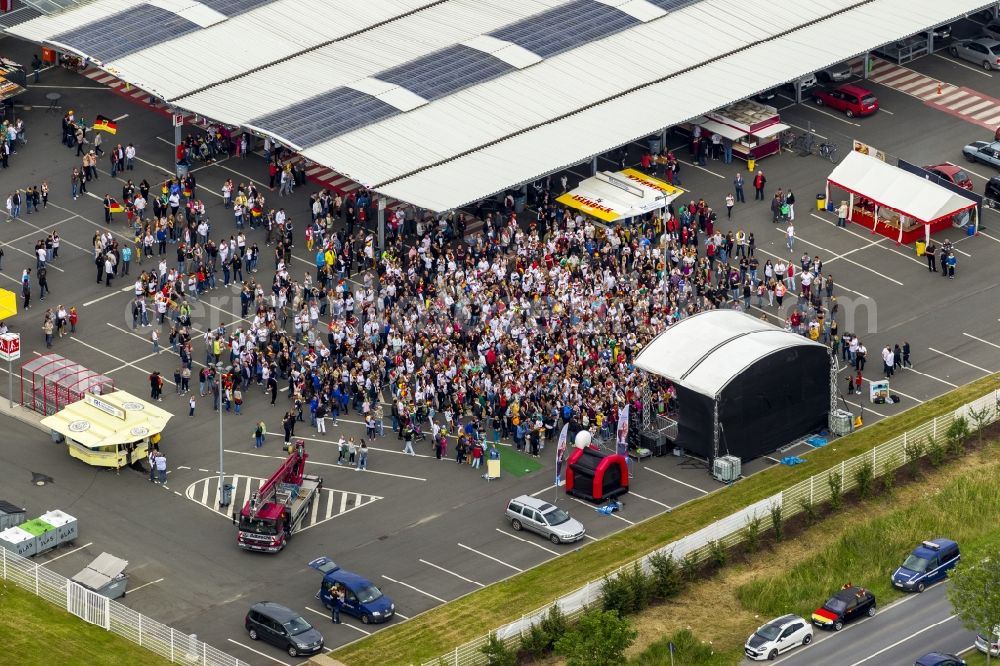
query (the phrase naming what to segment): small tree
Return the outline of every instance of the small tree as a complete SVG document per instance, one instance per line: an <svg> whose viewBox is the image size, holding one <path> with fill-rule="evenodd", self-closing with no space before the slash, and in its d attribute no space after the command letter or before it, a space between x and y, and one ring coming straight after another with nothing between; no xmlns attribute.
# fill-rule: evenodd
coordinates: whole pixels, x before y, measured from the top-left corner
<svg viewBox="0 0 1000 666"><path fill-rule="evenodd" d="M556 652L566 658L568 666L618 666L625 663L625 652L635 639L638 632L634 629L629 621L621 617L614 611L588 610L580 617L575 626L556 642Z"/></svg>
<svg viewBox="0 0 1000 666"><path fill-rule="evenodd" d="M920 478L921 473L920 468L920 460L924 454L924 446L919 442L908 443L904 447L904 451L910 476L912 480L916 480Z"/></svg>
<svg viewBox="0 0 1000 666"><path fill-rule="evenodd" d="M833 472L829 474L827 479L830 492L830 505L833 510L838 510L842 507L843 501L843 475L839 472Z"/></svg>
<svg viewBox="0 0 1000 666"><path fill-rule="evenodd" d="M489 666L515 666L517 658L516 651L508 647L504 641L495 633L489 634L488 643L480 648L480 652L486 656L488 661Z"/></svg>
<svg viewBox="0 0 1000 666"><path fill-rule="evenodd" d="M874 467L872 462L866 459L855 469L854 474L855 481L858 487L859 495L862 499L867 499L872 495L874 484ZM833 487L831 484L831 496L833 493Z"/></svg>
<svg viewBox="0 0 1000 666"><path fill-rule="evenodd" d="M969 427L968 420L964 417L958 417L953 420L946 432L946 439L949 451L952 455L957 457L964 454L964 444L969 434Z"/></svg>
<svg viewBox="0 0 1000 666"><path fill-rule="evenodd" d="M601 609L608 611L615 611L624 616L634 610L634 598L631 586L626 581L623 574L611 576L605 576L602 583L601 592Z"/></svg>
<svg viewBox="0 0 1000 666"><path fill-rule="evenodd" d="M681 561L681 571L683 579L688 582L694 582L696 581L701 563L696 553L693 551L687 554Z"/></svg>
<svg viewBox="0 0 1000 666"><path fill-rule="evenodd" d="M783 522L782 505L775 503L770 508L771 525L774 536L775 542L781 542L783 538Z"/></svg>
<svg viewBox="0 0 1000 666"><path fill-rule="evenodd" d="M759 550L761 537L762 525L762 519L755 514L751 517L747 517L744 532L748 551L752 553Z"/></svg>
<svg viewBox="0 0 1000 666"><path fill-rule="evenodd" d="M649 558L650 566L652 570L651 583L652 591L655 596L662 600L668 599L680 592L684 585L682 573L676 561L671 554L653 553Z"/></svg>
<svg viewBox="0 0 1000 666"><path fill-rule="evenodd" d="M725 566L728 558L728 552L726 547L721 540L713 540L708 543L710 560L719 568Z"/></svg>
<svg viewBox="0 0 1000 666"><path fill-rule="evenodd" d="M993 407L986 406L981 409L977 410L971 407L967 410L974 429L977 435L977 446L982 447L984 431L986 427L992 419L994 412Z"/></svg>
<svg viewBox="0 0 1000 666"><path fill-rule="evenodd" d="M545 657L548 653L549 649L549 644L548 637L540 624L533 624L526 633L521 637L521 651L526 652L533 658L537 659Z"/></svg>
<svg viewBox="0 0 1000 666"><path fill-rule="evenodd" d="M927 457L932 466L936 468L940 467L944 462L946 455L946 449L943 443L937 438L932 435L928 435L927 440Z"/></svg>
<svg viewBox="0 0 1000 666"><path fill-rule="evenodd" d="M891 495L894 489L896 478L896 470L898 465L899 459L897 454L892 454L884 461L883 465L882 482L883 492L887 495Z"/></svg>
<svg viewBox="0 0 1000 666"><path fill-rule="evenodd" d="M542 619L539 624L544 631L548 641L547 649L553 649L556 642L568 631L569 625L568 621L558 604L554 604Z"/></svg>
<svg viewBox="0 0 1000 666"><path fill-rule="evenodd" d="M951 583L948 590L948 596L957 614L965 626L972 631L981 631L991 639L1000 626L1000 558L986 558L977 563L960 562L950 574ZM987 664L991 656L987 651Z"/></svg>
<svg viewBox="0 0 1000 666"><path fill-rule="evenodd" d="M812 500L807 497L804 497L800 499L798 503L804 515L807 525L812 526L816 521L818 516L815 504Z"/></svg>
<svg viewBox="0 0 1000 666"><path fill-rule="evenodd" d="M631 599L631 606L628 612L637 612L645 609L648 605L652 594L650 577L642 568L638 562L634 562L632 566L624 569L619 575L624 585L628 588Z"/></svg>

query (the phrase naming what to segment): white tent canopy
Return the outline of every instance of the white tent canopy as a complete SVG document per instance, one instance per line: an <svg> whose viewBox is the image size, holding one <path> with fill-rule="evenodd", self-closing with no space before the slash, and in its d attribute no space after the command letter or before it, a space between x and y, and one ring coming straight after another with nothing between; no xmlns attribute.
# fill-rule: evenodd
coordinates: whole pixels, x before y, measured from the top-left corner
<svg viewBox="0 0 1000 666"><path fill-rule="evenodd" d="M633 169L627 169L619 172L600 172L593 176L582 181L577 188L559 197L557 202L580 210L598 219L608 222L632 218L663 209L685 191Z"/></svg>
<svg viewBox="0 0 1000 666"><path fill-rule="evenodd" d="M881 207L888 208L926 224L951 216L961 211L975 207L975 202L948 189L915 174L886 163L878 158L851 150L828 177L829 183L847 191L870 199Z"/></svg>
<svg viewBox="0 0 1000 666"><path fill-rule="evenodd" d="M795 333L778 328L762 320L735 310L720 309L707 311L690 316L669 327L657 336L636 358L635 365L641 369L669 380L708 397L718 396L725 387L745 369L761 359L784 349L799 346L826 346Z"/></svg>

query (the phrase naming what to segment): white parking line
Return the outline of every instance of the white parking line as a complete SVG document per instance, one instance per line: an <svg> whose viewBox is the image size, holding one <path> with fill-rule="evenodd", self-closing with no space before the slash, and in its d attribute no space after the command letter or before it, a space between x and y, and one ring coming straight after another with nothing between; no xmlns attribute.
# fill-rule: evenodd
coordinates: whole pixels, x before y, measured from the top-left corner
<svg viewBox="0 0 1000 666"><path fill-rule="evenodd" d="M990 178L969 169L964 165L959 165L949 161L950 162L945 162L946 164L959 167L964 171L972 175L987 181L991 180Z"/></svg>
<svg viewBox="0 0 1000 666"><path fill-rule="evenodd" d="M39 563L39 566L44 566L61 558L79 551L93 545L93 542L89 542L84 545L63 553L57 556L47 560Z"/></svg>
<svg viewBox="0 0 1000 666"><path fill-rule="evenodd" d="M83 307L87 307L94 304L104 300L115 296L119 293L126 292L135 290L133 286L129 286L113 291L109 292L102 296L89 301L83 303Z"/></svg>
<svg viewBox="0 0 1000 666"><path fill-rule="evenodd" d="M424 591L400 580L397 580L383 574L382 577L396 584L401 585L442 603L447 603L446 600Z"/></svg>
<svg viewBox="0 0 1000 666"><path fill-rule="evenodd" d="M820 134L814 131L789 122L784 123L787 124L791 127L802 130L804 132L812 132L813 136L824 140L828 140L828 137Z"/></svg>
<svg viewBox="0 0 1000 666"><path fill-rule="evenodd" d="M869 246L876 245L912 261L915 261L923 267L924 262L909 254L893 248L880 244L884 241L891 240L887 237L883 236L877 241L870 241L871 233L867 236L853 231L845 227L840 229L867 242ZM809 213L812 217L825 223L832 226L836 226L835 222L814 213Z"/></svg>
<svg viewBox="0 0 1000 666"><path fill-rule="evenodd" d="M838 255L832 251L817 244L804 239L796 235L795 240L818 249L834 258L840 258L845 261L864 269L886 280L894 283L900 286L904 286L903 283L868 266L862 263L849 258L842 255ZM775 229L778 233L785 235L785 231L781 229Z"/></svg>
<svg viewBox="0 0 1000 666"><path fill-rule="evenodd" d="M810 105L803 104L802 106L810 109L816 112L820 113L847 124L858 127L862 126L860 124L847 119L824 109L815 105L810 106Z"/></svg>
<svg viewBox="0 0 1000 666"><path fill-rule="evenodd" d="M532 497L536 497L541 494L547 491L557 487L556 484L552 484L542 489L531 494Z"/></svg>
<svg viewBox="0 0 1000 666"><path fill-rule="evenodd" d="M670 480L690 488L699 492L703 494L707 494L711 492L698 487L679 480L648 466L643 469L652 472Z"/></svg>
<svg viewBox="0 0 1000 666"><path fill-rule="evenodd" d="M979 68L973 67L965 64L952 57L946 57L938 53L934 53L933 55L954 65L956 65L988 77L992 78L992 75Z"/></svg>
<svg viewBox="0 0 1000 666"><path fill-rule="evenodd" d="M479 582L463 576L453 571L451 571L445 568L423 559L419 559L418 561L464 581L475 585L481 588L485 587L485 585Z"/></svg>
<svg viewBox="0 0 1000 666"><path fill-rule="evenodd" d="M978 370L986 374L993 374L993 371L988 370L982 367L968 362L946 353L940 351L933 348L928 348L930 352L936 353L973 368Z"/></svg>
<svg viewBox="0 0 1000 666"><path fill-rule="evenodd" d="M719 178L725 179L726 177L722 175L699 165L699 164L679 159L678 157L678 161L679 161L693 168L698 169L710 174Z"/></svg>
<svg viewBox="0 0 1000 666"><path fill-rule="evenodd" d="M928 378L932 379L947 385L953 388L958 388L958 385L930 374L924 373L919 371L912 368L908 368L907 370Z"/></svg>
<svg viewBox="0 0 1000 666"><path fill-rule="evenodd" d="M341 622L342 626L344 626L355 630L368 636L370 636L372 632L366 630L356 626L348 622ZM319 615L320 615L328 620L332 620L331 614L319 611L316 610L310 607L306 606L305 608L310 611Z"/></svg>
<svg viewBox="0 0 1000 666"><path fill-rule="evenodd" d="M636 493L630 489L629 494L644 500L654 503L663 507L668 510L670 510L673 508L664 503L657 500L640 495Z"/></svg>
<svg viewBox="0 0 1000 666"><path fill-rule="evenodd" d="M908 636L885 647L858 661L854 662L851 666L858 666L901 644L910 640L922 633L937 626L944 624L956 618L958 616L954 614L945 619L926 626L914 632Z"/></svg>
<svg viewBox="0 0 1000 666"><path fill-rule="evenodd" d="M128 589L128 593L131 594L147 586L161 582L165 579L161 577L159 579L145 583L136 587Z"/></svg>
<svg viewBox="0 0 1000 666"><path fill-rule="evenodd" d="M560 556L562 554L546 547L523 538L503 530L499 528L495 528L497 532L525 543L536 547L549 553L556 556Z"/></svg>
<svg viewBox="0 0 1000 666"><path fill-rule="evenodd" d="M284 666L293 666L288 663L275 658L240 642L227 638L227 641L240 646L246 649L270 660Z"/></svg>
<svg viewBox="0 0 1000 666"><path fill-rule="evenodd" d="M523 569L510 564L492 556L460 543L456 544L462 548L480 555L518 572L523 572Z"/></svg>
<svg viewBox="0 0 1000 666"><path fill-rule="evenodd" d="M147 375L151 374L150 371L144 369L115 355L109 353L99 348L89 344L76 337L71 337L72 340L104 355L116 360L126 366L137 370ZM164 382L173 386L177 386L174 382L163 377Z"/></svg>
<svg viewBox="0 0 1000 666"><path fill-rule="evenodd" d="M995 343L978 337L970 334L966 332L963 332L963 335L978 341L997 348L1000 349L1000 344Z"/></svg>

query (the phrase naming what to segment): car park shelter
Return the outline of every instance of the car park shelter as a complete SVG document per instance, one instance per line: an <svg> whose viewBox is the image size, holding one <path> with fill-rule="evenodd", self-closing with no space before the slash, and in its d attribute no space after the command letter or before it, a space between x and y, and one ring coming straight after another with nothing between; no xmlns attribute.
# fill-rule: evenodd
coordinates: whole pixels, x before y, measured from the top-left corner
<svg viewBox="0 0 1000 666"><path fill-rule="evenodd" d="M675 387L679 407L677 445L699 456L714 458L728 454L746 460L768 453L826 425L831 406L831 382L835 381L828 347L744 313L733 310L711 310L684 318L661 333L636 357L635 365L643 370L668 379Z"/></svg>
<svg viewBox="0 0 1000 666"><path fill-rule="evenodd" d="M905 245L920 240L927 241L931 234L948 228L957 223L973 219L978 230L978 215L976 211L976 202L917 175L889 164L876 157L855 150L848 153L827 179L826 200L831 203L831 186L849 193L848 207L850 220ZM837 210L837 204L833 202L833 209Z"/></svg>
<svg viewBox="0 0 1000 666"><path fill-rule="evenodd" d="M595 0L382 0L374 3L355 0L208 0L185 2L137 2L133 0L95 0L69 10L9 27L7 33L80 58L162 101L171 108L276 139L308 159L389 197L437 212L458 208L577 164L780 85L989 6L988 0ZM684 36L706 34L710 39L686 39L683 48L659 48ZM186 67L163 67L163 63L181 61ZM253 48L236 48L251 36Z"/></svg>
<svg viewBox="0 0 1000 666"><path fill-rule="evenodd" d="M70 455L90 465L117 468L128 466L136 459L144 457L149 444L156 442L172 415L155 405L124 391L119 390L100 396L88 393L80 400L69 405L57 413L42 420L42 425L65 438Z"/></svg>
<svg viewBox="0 0 1000 666"><path fill-rule="evenodd" d="M566 206L577 209L603 222L612 222L626 220L663 209L685 191L635 169L627 169L617 172L598 172L595 176L583 180L577 188L558 197L556 201Z"/></svg>
<svg viewBox="0 0 1000 666"><path fill-rule="evenodd" d="M115 384L113 379L87 368L57 354L49 353L30 359L22 364L20 376L21 384L21 405L45 416L54 414L69 404L81 401L86 393L101 394L114 392Z"/></svg>

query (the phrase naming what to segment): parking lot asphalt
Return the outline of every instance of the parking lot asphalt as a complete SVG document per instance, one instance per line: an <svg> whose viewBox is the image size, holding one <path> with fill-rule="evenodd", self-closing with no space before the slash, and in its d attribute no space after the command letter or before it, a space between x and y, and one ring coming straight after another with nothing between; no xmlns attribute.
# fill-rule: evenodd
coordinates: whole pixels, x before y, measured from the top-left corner
<svg viewBox="0 0 1000 666"><path fill-rule="evenodd" d="M177 397L168 383L162 405L175 414L162 439L171 474L165 487L153 486L140 473L98 471L74 460L40 432L5 419L9 434L0 445L2 499L27 505L30 517L58 507L80 518L80 540L37 559L70 576L103 550L131 561L128 605L254 664L292 663L280 650L248 641L241 620L250 604L266 598L294 607L319 624L329 646L344 644L376 629L349 618L339 627L326 626L316 593L320 576L305 564L321 554L371 579L396 601L400 620L551 559L583 544L554 546L540 537L512 533L502 514L506 500L523 492L552 499L584 523L590 538L600 538L720 488L701 461L671 456L644 461L638 466L622 513L607 517L555 489L552 450L543 451L541 472L488 482L472 469L432 458L426 442L417 446L418 457L404 456L394 435L373 442L368 473L337 466L334 442L341 435L363 437L363 426L350 414L321 438L305 423L295 434L306 436L311 472L323 475L326 489L305 529L277 556L239 552L230 518L213 509L219 460L219 424L209 399L200 399L195 418L187 418L187 396ZM864 405L865 424L909 408L1000 368L995 256L1000 247L1000 213L986 209L982 235L970 237L948 232L960 252L956 280L929 273L914 251L859 227L836 228L832 216L812 204L833 164L788 153L760 161L769 188L791 188L797 195L795 254L819 254L835 280L842 311L841 331L857 331L870 351L866 378L881 376L878 352L884 344L911 342L914 368L893 376L891 390L903 399L898 405ZM169 381L179 360L168 349L153 355L148 329L131 330L131 281L119 278L110 289L95 282L90 239L105 227L100 198L67 196L75 152L59 145L60 116L69 107L88 120L98 114L118 119L119 135L104 138L138 146L137 169L123 176L156 184L172 164L170 120L69 72L51 69L24 97L28 139L3 174L4 190L49 182L52 192L48 209L13 222L0 212L0 237L5 253L0 285L16 290L22 268L33 267L33 242L57 228L64 246L49 275L52 296L7 323L22 333L24 358L47 352L39 327L45 306L75 305L81 314L77 335L56 340L53 351L113 377L119 387L146 396L149 372L160 370ZM962 162L961 146L992 135L984 128L892 88L870 82L885 108L870 119L846 119L810 105L783 100L782 119L839 144L842 155L854 137L913 163ZM263 450L252 450L252 425L261 418L277 433L284 397L275 408L251 390L242 416L223 414L224 474L237 478L236 503L281 463L280 437L270 436ZM220 189L224 179L267 181L262 160L252 157L198 167L195 173L216 236L233 228L231 213L222 209ZM739 164L711 161L703 167L684 165L682 186L720 211ZM760 257L788 257L781 228L771 225L765 203L737 205L730 226L755 232ZM936 54L906 66L914 71L988 94L997 92L996 80ZM194 305L193 321L199 330L240 323L238 294L219 288ZM310 185L279 202L294 220L304 220ZM88 188L98 197L121 191L102 161L101 179ZM27 63L31 48L7 38L0 42L4 55ZM777 464L777 455L744 462L744 475ZM50 89L63 93L59 112L46 113L42 99ZM311 261L300 246L293 262L298 273L310 270ZM132 241L121 215L110 226L122 242ZM51 475L56 482L40 487L30 485L30 471ZM780 323L783 312L767 307L752 311ZM973 166L977 192L991 174ZM270 281L271 265L264 255L258 279ZM806 455L810 447L798 444L779 455ZM196 340L194 359L204 361L200 340ZM687 159L686 150L670 138L680 157Z"/></svg>

